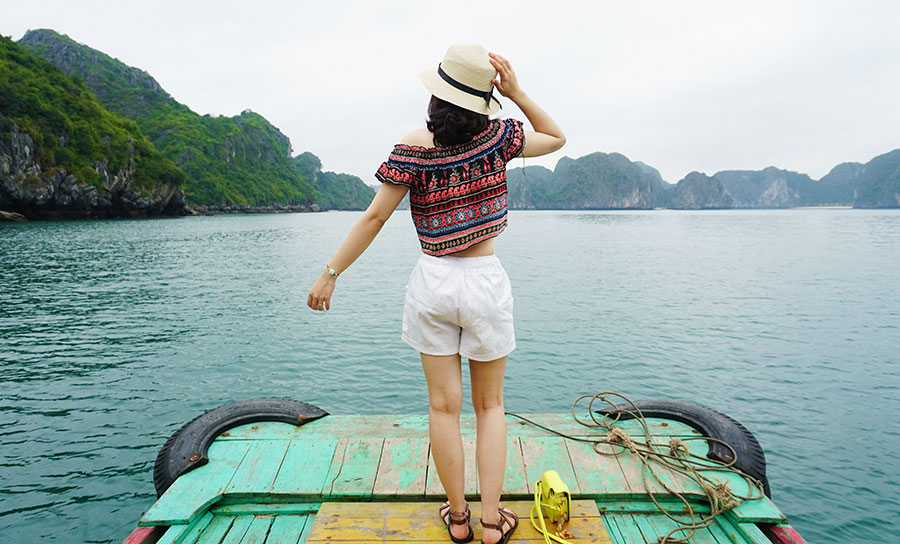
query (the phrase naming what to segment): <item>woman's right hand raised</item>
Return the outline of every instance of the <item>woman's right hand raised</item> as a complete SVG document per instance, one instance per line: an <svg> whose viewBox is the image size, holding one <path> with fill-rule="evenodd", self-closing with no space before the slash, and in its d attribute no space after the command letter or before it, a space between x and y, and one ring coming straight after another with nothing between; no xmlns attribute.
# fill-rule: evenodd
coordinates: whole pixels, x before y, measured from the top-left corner
<svg viewBox="0 0 900 544"><path fill-rule="evenodd" d="M491 81L497 89L501 96L509 98L515 102L518 96L522 94L522 90L519 86L515 73L509 61L505 58L497 54L491 52L489 55L489 60L494 67L498 72L498 77Z"/></svg>

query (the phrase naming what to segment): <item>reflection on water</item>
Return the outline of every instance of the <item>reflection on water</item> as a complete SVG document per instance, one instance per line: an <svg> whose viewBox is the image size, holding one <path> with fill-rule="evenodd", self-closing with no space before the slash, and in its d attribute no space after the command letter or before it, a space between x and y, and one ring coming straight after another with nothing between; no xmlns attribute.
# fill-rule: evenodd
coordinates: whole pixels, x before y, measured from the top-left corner
<svg viewBox="0 0 900 544"><path fill-rule="evenodd" d="M364 256L341 277L330 313L316 313L304 308L307 290L356 218L356 213L215 216L172 219L0 224L0 452L0 540L120 542L155 498L151 474L156 453L170 433L201 412L231 400L265 396L287 397L310 402L334 413L427 413L427 394L417 355L398 339L404 286L419 252L408 212L397 212ZM900 531L897 473L900 432L883 422L900 413L900 308L899 299L900 214L896 211L788 210L780 211L734 211L514 212L496 247L514 285L518 347L507 365L506 408L518 412L567 412L576 395L616 389L634 398L677 398L707 404L740 420L757 435L767 452L773 497L811 543L878 542ZM464 394L471 395L464 369Z"/></svg>

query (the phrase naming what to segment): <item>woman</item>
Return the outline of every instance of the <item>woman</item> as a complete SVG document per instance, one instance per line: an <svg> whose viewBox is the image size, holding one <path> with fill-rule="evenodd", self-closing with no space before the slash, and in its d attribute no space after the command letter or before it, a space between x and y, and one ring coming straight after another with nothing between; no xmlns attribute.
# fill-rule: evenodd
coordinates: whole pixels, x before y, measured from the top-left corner
<svg viewBox="0 0 900 544"><path fill-rule="evenodd" d="M509 61L474 44L452 46L436 69L423 71L420 78L432 94L427 125L406 135L375 174L383 185L309 292L308 306L315 310L329 309L337 278L366 249L409 190L410 208L423 252L407 284L402 339L420 352L429 394L429 427L432 455L448 499L438 511L454 542L470 542L473 536L468 505L464 497L463 450L458 421L462 402L461 357L469 359L473 405L477 420L476 455L482 502L483 544L506 543L519 522L516 514L498 504L505 472L507 440L503 400L503 383L507 356L515 347L512 317L513 300L508 277L494 253L494 239L507 225L506 163L516 156L535 157L559 150L566 140L556 122L522 91ZM523 130L520 120L488 118L502 107L492 93L495 86L500 95L513 101L527 117L534 131Z"/></svg>

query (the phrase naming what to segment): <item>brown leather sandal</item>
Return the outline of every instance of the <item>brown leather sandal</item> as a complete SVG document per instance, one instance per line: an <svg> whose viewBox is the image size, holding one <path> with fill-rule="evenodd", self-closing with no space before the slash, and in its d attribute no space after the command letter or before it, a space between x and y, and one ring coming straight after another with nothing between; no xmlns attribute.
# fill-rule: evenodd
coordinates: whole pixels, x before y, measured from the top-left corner
<svg viewBox="0 0 900 544"><path fill-rule="evenodd" d="M467 502L464 512L458 512L451 509L450 502L448 499L439 509L439 514L442 520L445 524L452 541L459 544L471 542L474 537L474 533L470 524L471 513ZM469 525L469 531L467 536L462 538L455 537L450 530L450 524L456 524L460 525L465 524Z"/></svg>
<svg viewBox="0 0 900 544"><path fill-rule="evenodd" d="M505 544L508 542L519 523L519 518L514 512L504 507L500 506L498 512L501 519L495 524L487 523L483 521L483 518L480 518L481 525L485 528L494 529L500 531L502 536L500 540L497 541L497 544ZM502 528L504 524L508 525L511 527L508 532L504 533ZM480 544L485 544L483 538Z"/></svg>

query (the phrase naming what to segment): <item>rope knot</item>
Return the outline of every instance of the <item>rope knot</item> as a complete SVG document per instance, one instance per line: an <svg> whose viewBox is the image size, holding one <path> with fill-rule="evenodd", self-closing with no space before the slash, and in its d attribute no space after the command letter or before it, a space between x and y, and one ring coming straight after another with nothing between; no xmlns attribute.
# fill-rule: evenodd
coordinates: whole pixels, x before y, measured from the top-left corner
<svg viewBox="0 0 900 544"><path fill-rule="evenodd" d="M607 441L615 443L620 443L625 447L632 452L636 452L636 445L631 436L618 427L612 426L614 427L610 427L606 437Z"/></svg>
<svg viewBox="0 0 900 544"><path fill-rule="evenodd" d="M678 438L674 438L669 442L669 446L670 454L674 457L681 457L686 456L689 452L687 446L684 441Z"/></svg>

